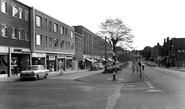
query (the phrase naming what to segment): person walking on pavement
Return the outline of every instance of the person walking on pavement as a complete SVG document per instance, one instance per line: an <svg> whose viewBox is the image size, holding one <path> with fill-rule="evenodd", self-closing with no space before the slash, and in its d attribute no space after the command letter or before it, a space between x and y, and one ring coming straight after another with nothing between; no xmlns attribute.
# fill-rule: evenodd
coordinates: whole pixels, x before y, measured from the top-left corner
<svg viewBox="0 0 185 109"><path fill-rule="evenodd" d="M144 68L145 66L143 62L142 67L142 68L144 72Z"/></svg>
<svg viewBox="0 0 185 109"><path fill-rule="evenodd" d="M133 61L132 68L133 74L135 71L135 65Z"/></svg>

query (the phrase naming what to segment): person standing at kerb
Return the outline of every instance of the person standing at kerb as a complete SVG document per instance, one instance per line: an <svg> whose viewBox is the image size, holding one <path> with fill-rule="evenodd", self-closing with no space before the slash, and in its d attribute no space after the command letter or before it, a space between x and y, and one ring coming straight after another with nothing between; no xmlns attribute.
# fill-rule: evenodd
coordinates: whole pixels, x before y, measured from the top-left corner
<svg viewBox="0 0 185 109"><path fill-rule="evenodd" d="M132 71L134 74L135 70L135 63L133 61L132 67Z"/></svg>

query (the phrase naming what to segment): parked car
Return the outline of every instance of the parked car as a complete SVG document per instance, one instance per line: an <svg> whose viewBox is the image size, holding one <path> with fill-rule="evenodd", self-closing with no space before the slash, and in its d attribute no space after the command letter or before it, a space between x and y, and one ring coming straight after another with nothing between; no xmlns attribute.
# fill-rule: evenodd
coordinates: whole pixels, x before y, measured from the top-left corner
<svg viewBox="0 0 185 109"><path fill-rule="evenodd" d="M104 68L105 67L101 64L103 63L96 63L98 67L99 70L100 68L100 70Z"/></svg>
<svg viewBox="0 0 185 109"><path fill-rule="evenodd" d="M98 70L98 65L95 63L93 63L90 69L91 70Z"/></svg>
<svg viewBox="0 0 185 109"><path fill-rule="evenodd" d="M48 75L49 70L44 68L44 66L42 65L33 65L29 66L27 70L21 71L20 75L20 79L25 79L32 78L36 80L40 79L41 78L45 78L46 79Z"/></svg>
<svg viewBox="0 0 185 109"><path fill-rule="evenodd" d="M150 62L150 67L155 67L157 65L153 62Z"/></svg>

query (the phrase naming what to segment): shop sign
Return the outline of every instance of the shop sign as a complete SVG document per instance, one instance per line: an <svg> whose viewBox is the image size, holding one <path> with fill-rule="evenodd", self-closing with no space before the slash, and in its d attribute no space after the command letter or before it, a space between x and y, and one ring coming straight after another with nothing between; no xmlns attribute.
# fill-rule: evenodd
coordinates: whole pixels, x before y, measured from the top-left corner
<svg viewBox="0 0 185 109"><path fill-rule="evenodd" d="M44 53L32 53L32 57L46 57L46 54Z"/></svg>
<svg viewBox="0 0 185 109"><path fill-rule="evenodd" d="M71 59L73 58L73 55L66 55L66 58Z"/></svg>
<svg viewBox="0 0 185 109"><path fill-rule="evenodd" d="M4 53L8 53L8 47L0 47L0 52Z"/></svg>
<svg viewBox="0 0 185 109"><path fill-rule="evenodd" d="M67 56L65 54L62 54L58 55L58 58L65 58Z"/></svg>
<svg viewBox="0 0 185 109"><path fill-rule="evenodd" d="M55 56L49 56L49 60L55 60Z"/></svg>
<svg viewBox="0 0 185 109"><path fill-rule="evenodd" d="M26 49L22 49L14 48L12 50L13 53L30 53L30 50Z"/></svg>

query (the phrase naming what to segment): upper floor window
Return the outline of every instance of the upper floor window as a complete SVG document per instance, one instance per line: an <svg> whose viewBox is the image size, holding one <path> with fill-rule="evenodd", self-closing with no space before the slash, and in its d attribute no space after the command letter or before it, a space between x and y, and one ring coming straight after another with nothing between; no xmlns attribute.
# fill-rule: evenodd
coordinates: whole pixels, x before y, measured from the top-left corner
<svg viewBox="0 0 185 109"><path fill-rule="evenodd" d="M7 37L8 36L7 33L8 30L6 25L3 24L1 29L1 33L2 37Z"/></svg>
<svg viewBox="0 0 185 109"><path fill-rule="evenodd" d="M44 19L44 28L47 29L47 19Z"/></svg>
<svg viewBox="0 0 185 109"><path fill-rule="evenodd" d="M71 31L71 38L75 37L73 35L73 31Z"/></svg>
<svg viewBox="0 0 185 109"><path fill-rule="evenodd" d="M54 32L58 32L58 24L54 23Z"/></svg>
<svg viewBox="0 0 185 109"><path fill-rule="evenodd" d="M49 42L49 46L52 47L52 37L50 37Z"/></svg>
<svg viewBox="0 0 185 109"><path fill-rule="evenodd" d="M47 36L45 36L44 39L44 45L47 46Z"/></svg>
<svg viewBox="0 0 185 109"><path fill-rule="evenodd" d="M62 44L60 44L61 48L64 48L64 41L63 39L60 43Z"/></svg>
<svg viewBox="0 0 185 109"><path fill-rule="evenodd" d="M68 43L68 51L70 48L71 43L69 41Z"/></svg>
<svg viewBox="0 0 185 109"><path fill-rule="evenodd" d="M18 15L18 10L16 6L14 5L12 5L12 16L17 17Z"/></svg>
<svg viewBox="0 0 185 109"><path fill-rule="evenodd" d="M52 21L49 21L49 31L52 31Z"/></svg>
<svg viewBox="0 0 185 109"><path fill-rule="evenodd" d="M38 35L37 33L36 38L36 45L42 45L42 35Z"/></svg>
<svg viewBox="0 0 185 109"><path fill-rule="evenodd" d="M68 34L68 30L69 29L65 28L65 33L66 37Z"/></svg>
<svg viewBox="0 0 185 109"><path fill-rule="evenodd" d="M25 39L23 37L23 30L21 29L19 29L19 39L21 40Z"/></svg>
<svg viewBox="0 0 185 109"><path fill-rule="evenodd" d="M25 10L25 20L28 21L29 21L29 14L27 10Z"/></svg>
<svg viewBox="0 0 185 109"><path fill-rule="evenodd" d="M28 41L29 41L29 32L27 31L25 31L25 40Z"/></svg>
<svg viewBox="0 0 185 109"><path fill-rule="evenodd" d="M74 47L74 43L71 43L71 48L73 51Z"/></svg>
<svg viewBox="0 0 185 109"><path fill-rule="evenodd" d="M23 12L22 8L19 8L19 18L22 19L23 19Z"/></svg>
<svg viewBox="0 0 185 109"><path fill-rule="evenodd" d="M3 13L7 13L7 2L3 0L1 0L1 10Z"/></svg>
<svg viewBox="0 0 185 109"><path fill-rule="evenodd" d="M12 28L12 38L17 39L17 28L13 27Z"/></svg>
<svg viewBox="0 0 185 109"><path fill-rule="evenodd" d="M69 42L65 41L65 48L67 51L68 47L68 43Z"/></svg>
<svg viewBox="0 0 185 109"><path fill-rule="evenodd" d="M42 25L42 18L40 16L36 16L36 26L41 27Z"/></svg>
<svg viewBox="0 0 185 109"><path fill-rule="evenodd" d="M54 39L54 46L57 47L58 47L59 43L58 39Z"/></svg>
<svg viewBox="0 0 185 109"><path fill-rule="evenodd" d="M63 34L64 34L64 27L62 25L60 28L60 33Z"/></svg>

